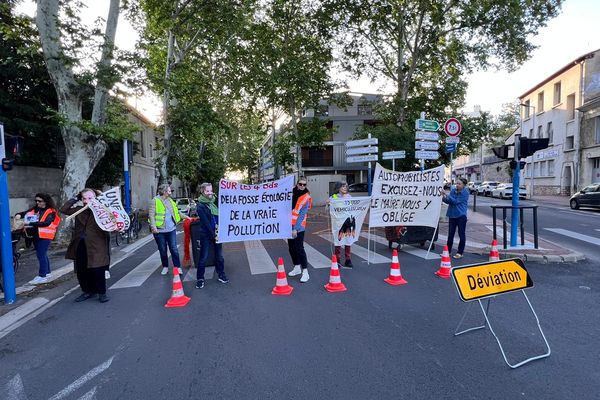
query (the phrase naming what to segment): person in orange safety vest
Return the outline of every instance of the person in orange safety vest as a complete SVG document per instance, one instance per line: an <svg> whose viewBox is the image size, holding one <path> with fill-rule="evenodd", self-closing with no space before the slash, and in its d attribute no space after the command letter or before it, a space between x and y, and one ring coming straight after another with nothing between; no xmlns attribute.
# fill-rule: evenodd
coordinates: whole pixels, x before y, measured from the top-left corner
<svg viewBox="0 0 600 400"><path fill-rule="evenodd" d="M312 199L307 188L307 181L305 177L300 177L296 185L293 190L292 203L292 238L288 240L288 244L289 250L294 266L293 270L288 273L289 276L296 276L301 274L300 282L304 283L309 280L309 276L307 266L307 259L304 247L304 237L307 219L308 210L312 207Z"/></svg>

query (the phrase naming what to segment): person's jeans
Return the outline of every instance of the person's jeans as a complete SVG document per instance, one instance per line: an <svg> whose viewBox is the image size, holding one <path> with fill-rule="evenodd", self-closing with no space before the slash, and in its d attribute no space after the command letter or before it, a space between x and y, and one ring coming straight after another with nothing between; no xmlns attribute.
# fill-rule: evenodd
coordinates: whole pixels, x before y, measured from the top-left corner
<svg viewBox="0 0 600 400"><path fill-rule="evenodd" d="M39 262L39 276L44 277L50 272L50 265L48 255L47 256L48 249L52 241L48 239L35 239L34 242L34 246L36 253L37 258Z"/></svg>
<svg viewBox="0 0 600 400"><path fill-rule="evenodd" d="M181 267L180 259L177 247L176 230L169 232L160 232L156 234L153 234L159 250L162 266L168 268L168 259L167 248L168 246L171 255L174 267Z"/></svg>
<svg viewBox="0 0 600 400"><path fill-rule="evenodd" d="M463 255L466 242L466 229L467 217L468 216L464 215L459 217L453 218L449 218L449 223L447 244L449 253L452 251L454 236L457 226L460 240L457 253Z"/></svg>
<svg viewBox="0 0 600 400"><path fill-rule="evenodd" d="M209 254L209 249L211 245L214 250L215 265L215 269L219 277L224 276L224 259L222 253L222 244L216 243L215 239L204 235L201 235L199 239L200 241L200 249L197 272L197 279L204 279L205 270Z"/></svg>
<svg viewBox="0 0 600 400"><path fill-rule="evenodd" d="M302 269L307 269L307 258L306 253L304 247L304 239L305 231L300 231L302 232L297 232L297 237L293 239L288 239L288 246L290 255L292 259L294 265L300 265Z"/></svg>

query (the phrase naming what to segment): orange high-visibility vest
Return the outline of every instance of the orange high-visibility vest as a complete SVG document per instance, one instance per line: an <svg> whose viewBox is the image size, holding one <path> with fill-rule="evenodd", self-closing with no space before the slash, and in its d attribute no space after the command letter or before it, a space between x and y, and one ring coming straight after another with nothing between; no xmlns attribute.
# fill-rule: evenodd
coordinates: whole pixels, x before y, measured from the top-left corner
<svg viewBox="0 0 600 400"><path fill-rule="evenodd" d="M45 227L38 227L38 235L40 239L47 239L52 240L54 239L59 225L61 220L56 210L49 207L44 213L41 218L40 222L43 222L52 212L56 213L55 219L49 226ZM35 215L35 211L31 210L25 215Z"/></svg>
<svg viewBox="0 0 600 400"><path fill-rule="evenodd" d="M307 193L298 198L298 200L296 206L292 211L292 226L295 226L301 209L308 203L309 210L312 206L312 199L309 193ZM307 216L307 214L301 224L302 228L306 226Z"/></svg>

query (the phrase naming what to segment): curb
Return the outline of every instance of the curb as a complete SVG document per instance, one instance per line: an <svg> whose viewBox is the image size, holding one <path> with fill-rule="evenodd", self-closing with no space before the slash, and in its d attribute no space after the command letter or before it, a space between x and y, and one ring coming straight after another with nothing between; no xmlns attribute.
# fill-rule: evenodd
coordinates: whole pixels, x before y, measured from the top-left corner
<svg viewBox="0 0 600 400"><path fill-rule="evenodd" d="M552 264L568 263L572 263L586 260L585 255L576 252L572 252L561 255L547 255L531 253L510 252L500 250L499 254L505 257L513 257L520 258L525 261L534 262L545 264L554 263ZM483 252L478 249L473 251L468 252L484 256L488 255L488 252Z"/></svg>

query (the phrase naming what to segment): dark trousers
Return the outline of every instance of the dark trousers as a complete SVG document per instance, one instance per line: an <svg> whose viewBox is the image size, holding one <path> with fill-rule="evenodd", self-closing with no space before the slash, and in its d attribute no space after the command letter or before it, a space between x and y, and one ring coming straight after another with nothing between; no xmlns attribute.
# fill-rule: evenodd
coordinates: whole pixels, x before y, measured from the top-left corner
<svg viewBox="0 0 600 400"><path fill-rule="evenodd" d="M200 248L197 272L197 279L204 279L205 270L209 254L209 249L212 245L214 250L215 264L215 270L220 278L224 273L224 259L222 253L222 244L216 243L216 239L201 234L200 239Z"/></svg>
<svg viewBox="0 0 600 400"><path fill-rule="evenodd" d="M50 246L51 240L47 239L35 239L33 242L39 264L39 271L38 276L44 277L51 272L50 267L49 259L47 254L49 246Z"/></svg>
<svg viewBox="0 0 600 400"><path fill-rule="evenodd" d="M297 237L293 239L288 239L288 246L290 255L292 259L294 265L300 265L302 269L307 269L307 258L306 253L304 247L304 237L305 231L300 231L302 232L297 232Z"/></svg>
<svg viewBox="0 0 600 400"><path fill-rule="evenodd" d="M163 267L168 267L168 259L167 246L171 254L173 264L176 268L181 266L180 259L177 246L176 234L176 230L169 232L162 232L155 234L153 234L159 250L162 266Z"/></svg>
<svg viewBox="0 0 600 400"><path fill-rule="evenodd" d="M351 259L351 246L349 245L345 245L344 248L344 252L345 260L348 261ZM341 262L341 250L342 246L335 246L335 255L338 262Z"/></svg>
<svg viewBox="0 0 600 400"><path fill-rule="evenodd" d="M78 281L81 288L84 293L95 294L106 294L106 287L105 272L109 266L101 267L88 268L87 255L87 249L85 244L85 240L81 239L78 245L75 263L75 268Z"/></svg>
<svg viewBox="0 0 600 400"><path fill-rule="evenodd" d="M447 244L449 253L452 251L454 236L457 226L460 240L457 253L463 255L466 242L466 229L467 217L468 216L464 215L459 217L453 218L449 218L449 224Z"/></svg>

